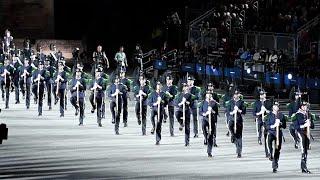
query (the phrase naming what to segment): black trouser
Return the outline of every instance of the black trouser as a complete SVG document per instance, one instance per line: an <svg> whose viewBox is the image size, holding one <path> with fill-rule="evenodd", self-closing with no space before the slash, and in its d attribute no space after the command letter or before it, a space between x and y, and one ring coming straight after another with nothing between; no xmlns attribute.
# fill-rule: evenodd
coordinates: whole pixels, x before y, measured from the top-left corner
<svg viewBox="0 0 320 180"><path fill-rule="evenodd" d="M77 102L77 98L76 96L72 96L70 99L71 104L76 108L74 109L79 109L80 113L79 119L79 123L83 124L81 123L83 123L84 113L84 99L83 97L79 97L79 107Z"/></svg>
<svg viewBox="0 0 320 180"><path fill-rule="evenodd" d="M273 169L278 169L278 163L281 149L282 143L282 132L279 132L279 146L276 145L277 138L276 137L276 136L270 133L268 133L267 138L268 147L271 157L273 157L272 166ZM273 141L275 146L274 150L273 148Z"/></svg>
<svg viewBox="0 0 320 180"><path fill-rule="evenodd" d="M209 122L206 120L202 120L202 132L203 130L204 137L206 140L208 144L207 145L207 153L210 154L212 153L213 140L216 133L216 125L213 118L212 120L211 118L211 127L209 127ZM209 128L211 128L211 132L209 135Z"/></svg>
<svg viewBox="0 0 320 180"><path fill-rule="evenodd" d="M6 108L8 108L9 102L10 92L9 87L10 89L10 81L5 84L5 82L3 81L1 81L1 87L2 93L2 97L4 97L4 92L5 94L5 104ZM8 76L7 78L9 78Z"/></svg>
<svg viewBox="0 0 320 180"><path fill-rule="evenodd" d="M26 105L28 109L30 106L30 98L31 84L28 83L24 84L24 82L22 81L20 81L20 87L24 87L25 86L25 88L21 88L21 90L24 97L26 93Z"/></svg>
<svg viewBox="0 0 320 180"><path fill-rule="evenodd" d="M91 104L94 109L97 109L97 123L100 124L101 124L102 114L102 105L104 97L105 96L100 97L102 96L96 96L95 99L95 105L94 102L93 95L92 93L89 97L89 100Z"/></svg>
<svg viewBox="0 0 320 180"><path fill-rule="evenodd" d="M270 155L271 151L270 153L267 147L268 142L267 141L268 131L265 126L266 125L263 125L264 129L263 127L264 131L263 130L264 135L264 141L265 153L266 157Z"/></svg>
<svg viewBox="0 0 320 180"><path fill-rule="evenodd" d="M64 103L65 99L65 89L59 89L58 94L60 102L60 114L63 115L64 115L65 105L65 101Z"/></svg>
<svg viewBox="0 0 320 180"><path fill-rule="evenodd" d="M52 105L52 95L51 97L52 91L52 84L48 82L47 84L46 82L47 94L48 97L47 98L47 103L50 108Z"/></svg>
<svg viewBox="0 0 320 180"><path fill-rule="evenodd" d="M256 118L256 128L258 140L260 140L261 141L263 129L263 122L261 118Z"/></svg>
<svg viewBox="0 0 320 180"><path fill-rule="evenodd" d="M243 123L238 121L237 120L236 129L236 133L234 130L234 120L229 120L228 126L229 124L229 130L231 134L231 138L234 138L234 143L236 147L236 152L237 154L241 154L242 152L242 139Z"/></svg>
<svg viewBox="0 0 320 180"><path fill-rule="evenodd" d="M123 105L123 123L127 123L128 113L128 101L127 94L123 93L125 94L122 94L122 98L123 102L122 107Z"/></svg>
<svg viewBox="0 0 320 180"><path fill-rule="evenodd" d="M189 144L190 134L190 112L191 111L187 110L185 112L185 120L184 124L185 128L185 144ZM181 125L183 125L183 112L181 111L176 111L176 118L180 124Z"/></svg>
<svg viewBox="0 0 320 180"><path fill-rule="evenodd" d="M156 142L160 142L161 138L162 123L163 117L163 108L160 108L160 115L158 115L158 111L153 109L152 108L151 115L151 120L153 127L154 129L155 127L156 135ZM155 121L155 119L157 115L157 119ZM156 124L156 128L155 126Z"/></svg>
<svg viewBox="0 0 320 180"><path fill-rule="evenodd" d="M43 83L42 86L40 83L39 92L39 96L38 93L38 84L37 84L32 87L32 91L35 97L35 99L37 99L39 103L38 104L38 113L41 114L42 114L43 100L44 91L44 87Z"/></svg>
<svg viewBox="0 0 320 180"><path fill-rule="evenodd" d="M19 80L14 79L13 84L14 84L15 94L15 98L16 102L19 102Z"/></svg>
<svg viewBox="0 0 320 180"><path fill-rule="evenodd" d="M103 97L102 108L101 106L102 110L101 108L102 114L102 118L105 118L105 102Z"/></svg>
<svg viewBox="0 0 320 180"><path fill-rule="evenodd" d="M135 111L137 119L142 122L142 134L145 135L146 133L146 123L147 109L147 105L142 105L142 117L141 119L140 107L140 103L141 102L137 101L135 107Z"/></svg>
<svg viewBox="0 0 320 180"><path fill-rule="evenodd" d="M119 131L119 126L121 113L121 109L122 105L121 107L122 102L120 101L119 100L117 105L116 106L116 102L115 101L111 101L113 102L110 102L110 108L112 116L112 118L115 122L115 132L118 133ZM118 110L117 112L116 107L117 106L118 106Z"/></svg>
<svg viewBox="0 0 320 180"><path fill-rule="evenodd" d="M294 126L293 122L291 125L290 123L289 130L290 134L292 137L295 143L296 144L297 144L299 140L298 137L297 133L294 127Z"/></svg>
<svg viewBox="0 0 320 180"><path fill-rule="evenodd" d="M174 134L174 106L167 105L164 111L164 119L167 119L169 116L169 123L170 135L173 136Z"/></svg>
<svg viewBox="0 0 320 180"><path fill-rule="evenodd" d="M198 121L197 112L197 108L191 108L191 111L193 119L193 131L195 135L198 134Z"/></svg>
<svg viewBox="0 0 320 180"><path fill-rule="evenodd" d="M310 138L309 140L306 134L302 132L299 132L297 133L300 140L301 152L302 153L301 160L301 167L302 171L303 169L307 169L307 162L308 150L310 143Z"/></svg>

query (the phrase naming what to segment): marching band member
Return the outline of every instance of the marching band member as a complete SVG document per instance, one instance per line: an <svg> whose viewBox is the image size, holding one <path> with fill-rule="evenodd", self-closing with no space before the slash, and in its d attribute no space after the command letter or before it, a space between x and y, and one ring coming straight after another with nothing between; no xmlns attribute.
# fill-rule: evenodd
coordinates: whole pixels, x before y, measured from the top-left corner
<svg viewBox="0 0 320 180"><path fill-rule="evenodd" d="M156 145L160 145L161 136L162 124L164 108L164 106L166 102L166 95L162 90L162 86L161 82L157 81L155 86L155 90L150 94L148 103L151 108L151 120L153 128L152 127L151 133L154 134L154 130L156 133Z"/></svg>
<svg viewBox="0 0 320 180"><path fill-rule="evenodd" d="M79 126L81 126L83 125L84 113L84 102L85 98L86 82L84 78L82 77L82 73L80 69L78 68L77 68L75 73L75 77L72 79L70 93L71 91L71 96L70 100L71 104L75 107L76 111L75 115L76 117L79 113L80 111L79 122Z"/></svg>
<svg viewBox="0 0 320 180"><path fill-rule="evenodd" d="M314 124L313 120L308 112L308 103L303 101L300 105L299 109L293 118L293 123L298 135L301 147L301 167L302 173L312 173L308 170L307 165L307 159L309 146L311 137L310 130L310 129L314 129Z"/></svg>
<svg viewBox="0 0 320 180"><path fill-rule="evenodd" d="M33 86L32 90L34 95L38 102L37 101L38 107L38 116L42 116L43 99L44 95L45 81L46 80L48 75L46 70L44 69L44 65L42 61L41 60L38 64L38 69L34 71L32 77L34 86Z"/></svg>
<svg viewBox="0 0 320 180"><path fill-rule="evenodd" d="M121 112L122 105L123 101L122 96L123 93L126 93L126 87L120 81L120 79L118 75L116 74L114 78L114 80L113 84L109 87L108 94L110 98L110 108L112 116L112 123L116 124L115 125L115 134L118 135L119 135L119 127Z"/></svg>
<svg viewBox="0 0 320 180"><path fill-rule="evenodd" d="M102 117L102 107L105 96L104 91L106 90L106 86L103 79L102 80L101 75L102 69L97 67L95 75L95 80L93 81L91 86L90 89L92 92L89 98L92 108L91 113L94 113L95 110L97 110L97 122L99 127L102 127L101 121Z"/></svg>
<svg viewBox="0 0 320 180"><path fill-rule="evenodd" d="M229 121L228 125L231 136L231 142L235 144L236 148L237 157L241 159L242 147L242 137L243 125L243 121L242 114L243 116L246 112L246 107L244 101L240 99L241 93L237 90L235 90L233 97L234 98L228 102L230 103L227 103L227 108L226 108Z"/></svg>
<svg viewBox="0 0 320 180"><path fill-rule="evenodd" d="M272 112L269 113L266 119L266 127L268 135L267 136L267 144L268 150L270 154L269 158L272 163L273 173L276 173L278 168L278 163L281 149L282 145L283 133L282 129L286 129L286 117L280 112L279 111L279 104L278 102L274 102L272 108ZM275 144L275 146L272 145ZM275 152L274 153L274 154L271 153Z"/></svg>
<svg viewBox="0 0 320 180"><path fill-rule="evenodd" d="M135 110L136 115L138 122L139 126L142 122L142 134L143 136L146 135L146 125L147 107L148 103L147 100L150 93L151 92L150 87L147 83L147 81L144 75L142 74L140 74L139 78L139 82L137 86L134 87L134 93L136 101Z"/></svg>
<svg viewBox="0 0 320 180"><path fill-rule="evenodd" d="M216 101L214 99L213 101L212 93L211 91L207 91L205 96L205 100L201 103L199 110L199 113L202 117L202 129L204 134L205 142L207 142L208 145L207 148L208 157L212 157L212 153L213 141L215 135L216 137L216 126L218 110L218 105Z"/></svg>

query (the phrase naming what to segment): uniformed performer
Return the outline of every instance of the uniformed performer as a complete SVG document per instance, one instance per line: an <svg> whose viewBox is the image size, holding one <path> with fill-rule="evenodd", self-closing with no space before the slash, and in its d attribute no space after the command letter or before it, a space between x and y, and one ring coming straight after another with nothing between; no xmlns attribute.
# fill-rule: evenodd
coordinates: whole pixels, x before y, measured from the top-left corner
<svg viewBox="0 0 320 180"><path fill-rule="evenodd" d="M159 145L160 143L161 138L162 122L163 118L164 106L167 100L166 94L162 91L162 85L160 81L157 81L155 86L155 90L150 94L149 98L148 103L151 108L151 122L153 127L151 131L152 134L154 134L154 130L156 133L156 145Z"/></svg>
<svg viewBox="0 0 320 180"><path fill-rule="evenodd" d="M262 133L264 134L264 138L265 152L266 157L269 158L271 152L269 152L267 148L267 144L268 142L266 141L267 135L267 130L265 126L265 119L266 115L270 112L272 105L272 104L271 100L267 100L266 97L266 92L262 89L260 89L259 94L259 100L256 100L253 105L253 115L255 119L255 124L258 141L258 144L262 145Z"/></svg>
<svg viewBox="0 0 320 180"><path fill-rule="evenodd" d="M9 102L10 92L9 90L11 86L13 74L14 72L14 68L10 63L9 59L6 58L4 62L4 67L3 65L0 69L0 73L1 77L0 78L2 94L2 98L4 99L4 93L5 95L6 93L5 100L5 108L8 109L9 107ZM5 90L5 93L4 92Z"/></svg>
<svg viewBox="0 0 320 180"><path fill-rule="evenodd" d="M120 80L121 84L123 84L124 85L126 89L124 93L121 95L123 102L123 108L122 106L123 110L123 119L124 127L127 127L128 113L128 94L131 90L131 87L132 81L126 77L126 72L123 70L121 70L120 73Z"/></svg>
<svg viewBox="0 0 320 180"><path fill-rule="evenodd" d="M26 58L25 58L24 62L24 66L21 67L20 74L20 85L22 92L24 98L25 96L26 102L26 106L28 110L30 106L30 100L31 82L32 73L33 69L32 66L30 64L30 60Z"/></svg>
<svg viewBox="0 0 320 180"><path fill-rule="evenodd" d="M204 134L205 142L207 142L207 151L208 157L212 157L212 153L213 141L215 135L216 137L216 126L218 110L218 106L217 102L213 99L211 91L207 91L205 96L205 100L201 103L199 110L199 113L202 118L202 130Z"/></svg>
<svg viewBox="0 0 320 180"><path fill-rule="evenodd" d="M229 129L231 136L231 142L235 144L236 148L237 157L241 159L242 147L242 137L243 125L243 121L242 114L243 116L246 112L246 107L244 101L240 99L241 93L237 90L235 90L233 97L233 99L228 102L226 110L229 121L228 123Z"/></svg>
<svg viewBox="0 0 320 180"><path fill-rule="evenodd" d="M50 111L52 108L52 94L54 94L54 98L55 96L56 98L55 93L53 90L54 82L54 77L56 69L52 66L50 64L50 60L48 59L46 59L44 63L45 68L48 74L45 82L47 94L47 104L49 108Z"/></svg>
<svg viewBox="0 0 320 180"><path fill-rule="evenodd" d="M266 118L266 127L268 135L267 136L267 147L269 152L271 153L269 158L272 162L272 164L273 172L276 173L278 168L278 163L281 149L282 145L283 133L282 129L286 129L286 117L280 112L279 111L279 104L278 102L274 102L272 108L272 112L270 112Z"/></svg>
<svg viewBox="0 0 320 180"><path fill-rule="evenodd" d="M301 167L302 173L312 173L308 170L307 165L307 159L309 146L311 137L310 130L310 129L314 129L314 124L313 119L308 112L308 103L303 101L302 101L299 109L296 113L293 121L295 129L297 132L301 147Z"/></svg>
<svg viewBox="0 0 320 180"><path fill-rule="evenodd" d="M179 130L182 131L184 126L185 129L185 146L189 146L190 136L190 123L191 109L190 105L192 104L193 100L193 95L189 92L189 88L187 84L186 83L182 83L182 88L180 93L176 96L175 100L175 104L177 108L176 113L176 118L178 121L180 125Z"/></svg>
<svg viewBox="0 0 320 180"><path fill-rule="evenodd" d="M115 125L115 134L118 135L119 135L119 126L121 113L122 109L121 110L123 101L122 96L123 93L126 93L126 89L125 85L121 83L118 74L116 74L114 78L113 83L109 88L108 91L108 95L110 98L110 108L112 116L112 123L116 124Z"/></svg>
<svg viewBox="0 0 320 180"><path fill-rule="evenodd" d="M102 69L101 70L101 71L100 75L103 80L103 83L105 86L106 87L108 83L109 77L104 71L103 67L101 66L103 65L98 65L98 68ZM106 102L105 104L105 99L104 97L102 104L102 119L105 119L105 108ZM87 79L88 80L89 80L89 76L85 73L83 71L82 75L83 73L83 77Z"/></svg>
<svg viewBox="0 0 320 180"><path fill-rule="evenodd" d="M228 117L229 117L227 114L226 110L227 106L226 108L226 103L230 101L232 98L235 87L234 87L233 83L229 84L225 87L225 92L222 98L223 100L223 106L225 109L225 116L227 131L226 136L229 136L230 135L229 128L229 121Z"/></svg>
<svg viewBox="0 0 320 180"><path fill-rule="evenodd" d="M64 117L65 105L65 101L67 84L68 80L67 79L67 73L64 69L64 64L63 62L59 62L59 68L55 75L55 83L54 92L56 95L56 103L59 99L60 101L60 117Z"/></svg>
<svg viewBox="0 0 320 180"><path fill-rule="evenodd" d="M90 87L90 89L92 92L89 98L92 108L91 113L94 113L96 109L97 111L97 122L99 127L102 127L102 122L101 124L102 116L102 107L105 96L106 85L101 77L102 68L97 68L95 74L95 79L92 83Z"/></svg>
<svg viewBox="0 0 320 180"><path fill-rule="evenodd" d="M174 102L175 96L176 96L178 92L177 90L177 86L173 85L173 79L172 75L167 75L166 80L166 84L163 89L163 90L169 97L168 102L169 103L164 106L166 107L164 113L164 123L168 116L169 118L170 136L173 137L174 135L174 106L175 106Z"/></svg>
<svg viewBox="0 0 320 180"><path fill-rule="evenodd" d="M19 91L21 87L19 87L20 74L20 70L23 65L20 60L19 57L18 57L14 55L13 57L13 61L12 63L14 68L13 75L13 82L15 93L15 104L19 104L20 102L20 95Z"/></svg>
<svg viewBox="0 0 320 180"><path fill-rule="evenodd" d="M38 116L42 116L43 98L44 97L45 81L46 80L48 75L45 69L44 70L44 65L42 61L41 60L38 64L38 69L33 72L32 76L33 82L32 91L35 96L36 100L37 100L38 108Z"/></svg>
<svg viewBox="0 0 320 180"><path fill-rule="evenodd" d="M134 93L136 101L135 110L136 115L138 122L138 123L140 126L142 122L142 135L145 136L146 134L146 123L147 109L148 101L147 103L148 96L151 92L151 88L150 87L147 83L146 77L142 74L140 74L138 83L134 88Z"/></svg>
<svg viewBox="0 0 320 180"><path fill-rule="evenodd" d="M70 100L71 104L75 107L76 111L75 116L79 116L78 115L80 111L79 122L79 126L81 126L83 125L84 113L84 105L85 95L86 85L86 81L83 77L82 79L82 74L81 70L77 68L75 74L74 78L72 79L70 93L71 91L71 96Z"/></svg>
<svg viewBox="0 0 320 180"><path fill-rule="evenodd" d="M215 109L213 110L217 113L215 115L218 117L219 115L218 110L220 106L219 100L222 96L218 94L215 92L214 91L214 86L210 81L207 85L206 90L205 88L203 95L201 96L205 98L207 91L211 93L212 98L212 102L213 101L218 105L214 106ZM217 142L217 135L216 137L217 129L216 131L217 127L217 119L219 118L215 118L214 121L215 119L215 124L214 126L215 130L213 130L214 134L213 135L213 145L214 147L218 147ZM204 144L207 145L206 138ZM205 135L204 133L204 137L206 137Z"/></svg>
<svg viewBox="0 0 320 180"><path fill-rule="evenodd" d="M189 92L192 94L194 99L193 100L190 105L191 109L191 113L193 118L193 126L194 138L197 138L198 136L198 119L197 115L198 111L198 102L200 95L200 91L201 91L199 87L193 85L195 80L193 76L189 76L188 79Z"/></svg>
<svg viewBox="0 0 320 180"><path fill-rule="evenodd" d="M291 117L292 118L299 109L300 105L301 105L301 101L302 93L301 94L299 87L297 90L294 88L292 88L292 89L289 96L290 96L290 102L287 106L289 113L289 117ZM290 134L294 141L294 145L295 149L298 149L299 140L298 135L296 131L293 123L291 123L289 127L289 130Z"/></svg>

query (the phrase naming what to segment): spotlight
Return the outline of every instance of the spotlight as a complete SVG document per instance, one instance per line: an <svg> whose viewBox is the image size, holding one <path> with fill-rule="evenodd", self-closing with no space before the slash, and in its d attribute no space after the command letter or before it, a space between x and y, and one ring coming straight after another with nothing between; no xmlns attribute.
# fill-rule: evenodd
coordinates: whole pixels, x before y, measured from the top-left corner
<svg viewBox="0 0 320 180"><path fill-rule="evenodd" d="M247 68L246 72L247 70L247 74L250 74L251 73L251 69L249 68Z"/></svg>
<svg viewBox="0 0 320 180"><path fill-rule="evenodd" d="M290 72L287 77L288 77L289 80L292 80L292 74Z"/></svg>

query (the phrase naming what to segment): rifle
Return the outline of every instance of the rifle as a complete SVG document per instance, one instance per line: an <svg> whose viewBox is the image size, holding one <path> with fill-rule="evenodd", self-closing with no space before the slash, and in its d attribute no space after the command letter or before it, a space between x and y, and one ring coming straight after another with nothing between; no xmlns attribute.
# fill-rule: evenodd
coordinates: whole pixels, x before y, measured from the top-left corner
<svg viewBox="0 0 320 180"><path fill-rule="evenodd" d="M142 94L140 94L139 98L140 112L140 117L142 121ZM141 86L140 89L142 88Z"/></svg>
<svg viewBox="0 0 320 180"><path fill-rule="evenodd" d="M234 133L236 133L237 128L236 123L237 125L237 113L239 112L235 112L234 117ZM235 106L236 108L236 105Z"/></svg>
<svg viewBox="0 0 320 180"><path fill-rule="evenodd" d="M278 150L280 142L280 136L279 138L280 134L279 135L280 131L280 127L279 126L280 125L276 126L276 147ZM276 119L278 119L278 114L279 114L277 111Z"/></svg>
<svg viewBox="0 0 320 180"><path fill-rule="evenodd" d="M118 106L118 104L119 96L117 92L116 97L116 103L115 101L116 107L116 114L118 114L118 109L119 111ZM116 85L116 91L118 88L118 82Z"/></svg>
<svg viewBox="0 0 320 180"><path fill-rule="evenodd" d="M208 135L211 135L211 130L212 132L211 125L211 117L212 119L211 114L212 109L209 105L208 111L209 109L210 113L208 116L209 129L208 130Z"/></svg>
<svg viewBox="0 0 320 180"><path fill-rule="evenodd" d="M40 73L40 69L39 71L38 76L37 80L38 79L37 85L37 89L38 101L38 105L39 107L40 99L40 75L41 77Z"/></svg>

